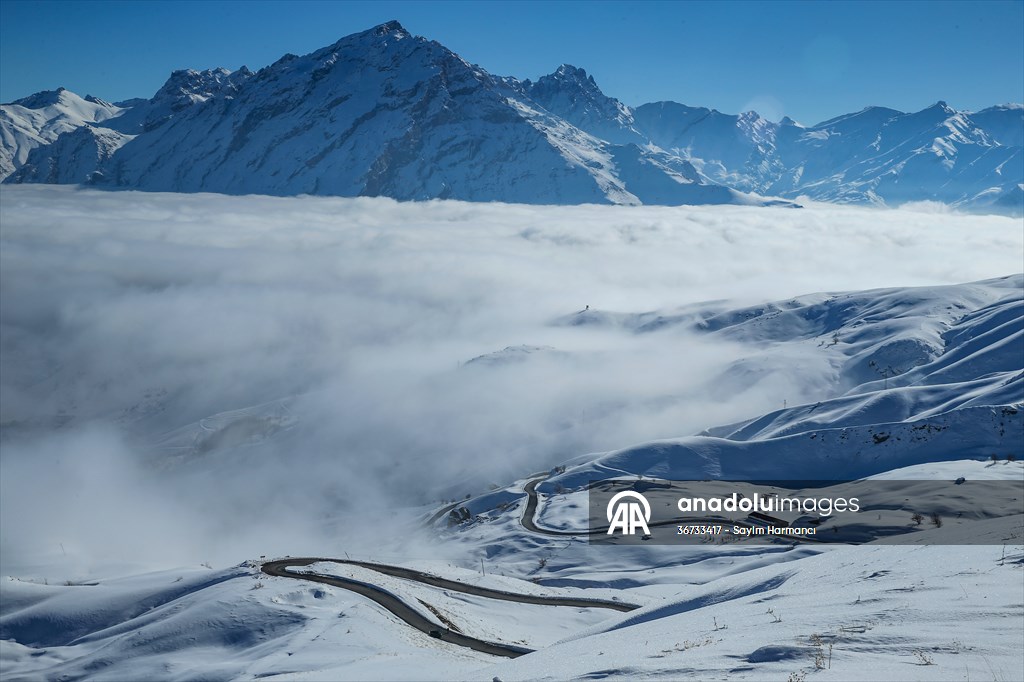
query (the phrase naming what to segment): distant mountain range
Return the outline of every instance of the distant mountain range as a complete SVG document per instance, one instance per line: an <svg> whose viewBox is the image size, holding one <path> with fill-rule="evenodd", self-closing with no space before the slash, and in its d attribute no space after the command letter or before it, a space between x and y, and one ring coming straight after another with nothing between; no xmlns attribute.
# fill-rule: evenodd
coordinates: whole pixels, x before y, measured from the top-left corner
<svg viewBox="0 0 1024 682"><path fill-rule="evenodd" d="M786 118L776 124L751 111L736 115L666 101L631 108L603 94L586 71L566 64L536 81L494 76L433 41L409 34L398 22L389 22L302 57L289 54L259 71L176 71L153 98L113 103L63 90L46 91L0 107L0 177L7 183L59 183L160 191L287 195L386 196L401 200L451 199L553 204L792 204L800 197L833 202L890 205L931 199L964 209L1021 214L1024 202L1024 106L1010 103L974 112L959 112L941 102L913 114L875 106L808 127Z"/></svg>

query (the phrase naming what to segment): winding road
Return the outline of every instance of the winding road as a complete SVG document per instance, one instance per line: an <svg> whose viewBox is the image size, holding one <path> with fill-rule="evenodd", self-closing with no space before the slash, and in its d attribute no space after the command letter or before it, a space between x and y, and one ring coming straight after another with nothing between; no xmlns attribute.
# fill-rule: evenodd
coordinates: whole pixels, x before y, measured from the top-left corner
<svg viewBox="0 0 1024 682"><path fill-rule="evenodd" d="M308 572L295 572L288 569L306 567L316 563L331 563L356 566L387 575L443 589L486 598L528 604L585 608L600 608L626 612L638 609L639 605L617 601L537 595L508 592L456 581L409 568L348 559L307 557L289 558L266 561L261 566L262 572L270 576L316 582L349 590L370 599L412 627L434 638L488 654L512 658L531 653L531 649L479 639L436 623L394 594L381 587L354 579ZM606 533L606 528L579 530L559 530L541 527L535 523L540 499L535 487L549 476L545 473L530 479L524 487L527 499L520 522L525 529L534 533L551 536L576 536ZM427 523L432 524L457 507L457 503L443 507L428 518ZM673 520L650 525L673 525L678 522ZM705 521L719 522L723 519L699 519ZM432 612L433 607L421 601ZM750 525L730 520L738 525Z"/></svg>
<svg viewBox="0 0 1024 682"><path fill-rule="evenodd" d="M377 565L338 559L308 558L289 558L262 563L261 570L267 575L311 581L343 588L369 598L409 625L437 639L493 655L514 658L533 651L526 648L486 641L466 635L435 623L395 595L380 587L352 579L313 573L296 573L286 570L291 567L307 566L314 563L325 562L357 564L377 570ZM462 592L474 594L471 585L461 584Z"/></svg>
<svg viewBox="0 0 1024 682"><path fill-rule="evenodd" d="M515 657L532 652L532 649L482 640L435 623L391 592L377 586L353 579L315 573L296 573L287 569L325 562L357 566L388 575L449 590L482 597L519 603L584 608L602 608L626 612L639 608L638 605L615 601L565 597L558 597L507 592L451 580L413 569L369 562L334 558L303 557L282 559L265 562L261 566L262 572L271 576L305 580L339 587L369 598L409 625L437 639L493 655L508 657Z"/></svg>
<svg viewBox="0 0 1024 682"><path fill-rule="evenodd" d="M289 558L266 561L260 565L262 572L270 576L310 581L342 588L359 594L373 601L412 627L434 638L488 654L512 658L532 652L531 649L479 639L438 624L400 598L385 589L369 583L339 576L305 572L295 572L288 569L306 567L316 563L331 563L356 566L387 575L443 589L486 598L526 604L583 608L599 608L626 612L638 609L639 605L619 601L513 593L456 581L409 568L348 559L308 557ZM536 527L532 515L536 513L538 502L535 486L547 476L545 475L530 480L524 489L528 498L521 524L528 530L542 534L581 534L549 531ZM428 523L434 523L458 505L454 504L442 508L428 519Z"/></svg>

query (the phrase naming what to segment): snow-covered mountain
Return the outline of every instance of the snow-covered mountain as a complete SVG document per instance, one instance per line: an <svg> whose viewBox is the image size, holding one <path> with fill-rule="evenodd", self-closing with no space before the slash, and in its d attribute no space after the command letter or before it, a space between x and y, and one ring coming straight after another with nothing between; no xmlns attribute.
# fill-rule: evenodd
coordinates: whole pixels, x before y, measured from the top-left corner
<svg viewBox="0 0 1024 682"><path fill-rule="evenodd" d="M43 91L9 104L0 105L0 178L5 178L24 164L33 149L52 143L65 133L72 132L82 127L101 123L122 114L127 110L91 96L81 97L63 88L52 91Z"/></svg>
<svg viewBox="0 0 1024 682"><path fill-rule="evenodd" d="M635 111L635 125L660 147L689 159L710 179L746 191L789 197L806 195L816 200L896 205L910 201L933 200L967 208L993 208L1020 213L1018 198L1024 177L1024 156L1020 142L1024 125L1024 108L1016 104L994 107L975 113L955 111L942 101L917 113L905 113L881 107L869 107L807 128L787 118L775 124L750 111L734 117L709 109L687 107L670 101L643 105Z"/></svg>
<svg viewBox="0 0 1024 682"><path fill-rule="evenodd" d="M582 69L564 63L554 73L542 77L535 83L528 80L521 84L522 91L535 101L577 127L597 137L618 143L646 145L649 141L646 135L635 128L633 111L617 100L606 96L598 87L595 80Z"/></svg>
<svg viewBox="0 0 1024 682"><path fill-rule="evenodd" d="M395 21L352 36L301 58L290 54L255 74L244 71L176 72L153 99L131 108L107 130L95 127L30 156L8 181L86 183L100 186L195 192L384 196L407 200L437 198L559 204L588 203L761 203L756 199L703 181L688 162L657 149L616 144L584 132L529 98L522 84L494 77L434 42L411 35Z"/></svg>
<svg viewBox="0 0 1024 682"><path fill-rule="evenodd" d="M64 91L34 95L1 108L0 176L7 182L86 183L103 187L192 192L384 196L408 200L438 198L556 204L600 203L633 204L765 203L747 194L877 204L932 200L963 207L1019 213L1024 182L1024 107L1006 104L974 113L955 111L942 103L913 114L875 106L807 128L787 118L776 124L752 112L734 115L668 101L633 108L605 95L585 70L567 64L535 81L493 76L437 43L408 33L398 22L389 22L304 56L287 55L259 71L176 71L152 99L124 101L117 106Z"/></svg>

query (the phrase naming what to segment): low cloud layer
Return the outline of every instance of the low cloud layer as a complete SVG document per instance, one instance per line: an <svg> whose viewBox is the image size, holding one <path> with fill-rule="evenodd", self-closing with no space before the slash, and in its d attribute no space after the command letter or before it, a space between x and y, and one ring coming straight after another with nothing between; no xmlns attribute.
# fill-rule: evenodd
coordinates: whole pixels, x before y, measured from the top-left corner
<svg viewBox="0 0 1024 682"><path fill-rule="evenodd" d="M284 198L89 192L66 187L4 187L0 200L0 421L3 425L1 550L5 558L64 544L84 553L162 561L164 555L242 560L250 553L285 551L299 543L341 542L322 530L354 510L431 502L510 481L577 455L695 431L815 396L818 387L781 370L724 399L708 397L716 376L751 349L714 343L679 328L645 336L549 324L584 308L636 312L720 299L746 304L814 292L966 282L1019 271L1023 236L1018 222L1006 218L814 205L798 210L733 207L535 207L441 202L401 204L385 199ZM513 345L543 348L508 362L466 362Z"/></svg>

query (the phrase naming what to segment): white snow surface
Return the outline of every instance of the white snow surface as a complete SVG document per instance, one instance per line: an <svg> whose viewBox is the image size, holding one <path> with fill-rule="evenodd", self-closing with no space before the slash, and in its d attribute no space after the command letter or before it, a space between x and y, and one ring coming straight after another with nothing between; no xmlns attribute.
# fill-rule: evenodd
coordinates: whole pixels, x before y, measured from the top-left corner
<svg viewBox="0 0 1024 682"><path fill-rule="evenodd" d="M68 90L61 88L55 91L44 91L10 104L0 105L0 181L25 163L32 149L54 142L63 134L75 131L83 127L90 128L124 112L122 108L92 97L83 98ZM81 168L76 170L74 183L83 177ZM97 159L87 171L93 170Z"/></svg>

